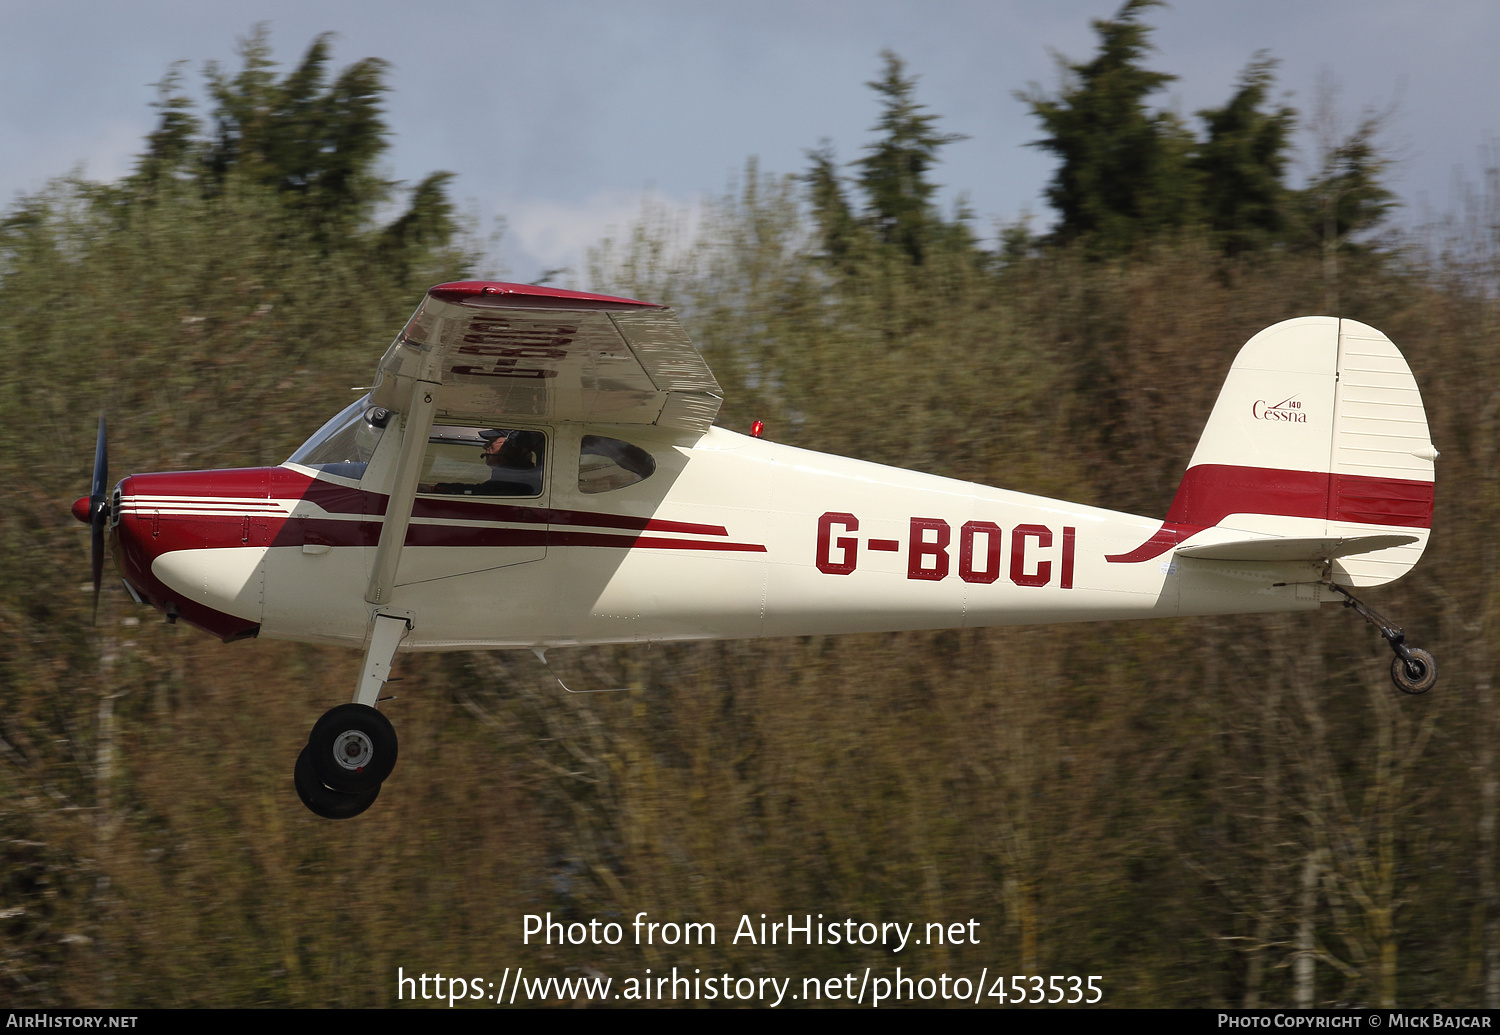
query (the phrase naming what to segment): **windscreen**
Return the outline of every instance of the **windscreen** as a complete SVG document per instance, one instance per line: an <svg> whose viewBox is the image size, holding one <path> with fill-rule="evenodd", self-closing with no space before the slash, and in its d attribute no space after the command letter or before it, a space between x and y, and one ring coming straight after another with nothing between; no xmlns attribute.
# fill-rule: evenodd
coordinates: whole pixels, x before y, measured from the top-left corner
<svg viewBox="0 0 1500 1035"><path fill-rule="evenodd" d="M366 395L346 408L330 420L293 453L288 462L310 467L334 476L356 480L361 479L391 416L389 411L371 405Z"/></svg>

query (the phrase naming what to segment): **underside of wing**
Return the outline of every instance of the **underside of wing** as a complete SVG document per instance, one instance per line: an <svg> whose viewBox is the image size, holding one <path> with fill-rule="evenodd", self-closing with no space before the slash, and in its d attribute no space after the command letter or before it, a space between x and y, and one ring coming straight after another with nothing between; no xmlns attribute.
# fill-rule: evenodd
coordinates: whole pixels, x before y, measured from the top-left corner
<svg viewBox="0 0 1500 1035"><path fill-rule="evenodd" d="M541 421L650 425L699 433L706 431L716 417L723 396L719 384L669 308L631 300L541 287L483 282L459 282L433 288L382 359L372 395L374 404L407 413L417 386L436 392L436 416L440 422L495 423L501 416Z"/></svg>

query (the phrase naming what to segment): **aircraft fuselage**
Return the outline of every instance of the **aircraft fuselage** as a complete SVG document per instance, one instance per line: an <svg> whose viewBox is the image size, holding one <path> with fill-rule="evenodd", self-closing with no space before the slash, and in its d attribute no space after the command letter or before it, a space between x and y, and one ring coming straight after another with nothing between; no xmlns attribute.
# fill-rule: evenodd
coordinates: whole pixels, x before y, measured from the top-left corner
<svg viewBox="0 0 1500 1035"><path fill-rule="evenodd" d="M1179 615L1307 609L1330 597L1311 562L1227 563L1159 558L1120 562L1159 531L1160 521L788 447L716 428L693 440L648 438L637 429L549 427L550 480L538 498L417 496L390 600L378 608L362 598L384 517L398 436L388 434L359 479L335 477L291 463L271 468L131 476L117 489L115 548L123 576L150 602L228 640L249 635L355 646L365 641L374 611L410 614L414 625L402 649L496 648L949 628ZM582 435L595 431L629 435L657 461L651 478L612 491L584 495L570 477Z"/></svg>

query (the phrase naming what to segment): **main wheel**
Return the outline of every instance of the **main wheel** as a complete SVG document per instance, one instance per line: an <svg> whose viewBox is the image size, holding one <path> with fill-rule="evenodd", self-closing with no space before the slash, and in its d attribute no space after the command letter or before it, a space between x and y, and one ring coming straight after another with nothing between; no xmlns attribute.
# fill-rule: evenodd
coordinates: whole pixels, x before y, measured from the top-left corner
<svg viewBox="0 0 1500 1035"><path fill-rule="evenodd" d="M360 793L376 788L389 776L397 760L397 737L389 720L374 708L351 703L338 706L325 713L314 726L309 738L308 747L312 769L321 783L337 791Z"/></svg>
<svg viewBox="0 0 1500 1035"><path fill-rule="evenodd" d="M299 756L294 769L294 782L299 798L307 808L319 816L330 819L346 819L359 815L370 807L378 796L380 789L378 784L371 790L353 794L341 792L328 787L319 781L312 765L309 748L304 747Z"/></svg>
<svg viewBox="0 0 1500 1035"><path fill-rule="evenodd" d="M1437 668L1435 660L1429 652L1418 648L1408 648L1411 657L1409 661L1399 656L1392 659L1391 676L1396 687L1404 693L1414 695L1424 694L1436 684Z"/></svg>

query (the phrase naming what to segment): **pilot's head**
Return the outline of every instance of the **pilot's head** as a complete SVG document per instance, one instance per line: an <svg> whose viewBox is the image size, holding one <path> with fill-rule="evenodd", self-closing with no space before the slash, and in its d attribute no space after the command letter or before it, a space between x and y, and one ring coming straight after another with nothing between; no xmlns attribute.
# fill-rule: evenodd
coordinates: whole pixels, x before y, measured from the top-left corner
<svg viewBox="0 0 1500 1035"><path fill-rule="evenodd" d="M480 432L480 436L484 441L482 454L487 465L494 467L512 466L527 462L526 451L521 442L521 435L518 431L505 429L487 429Z"/></svg>

